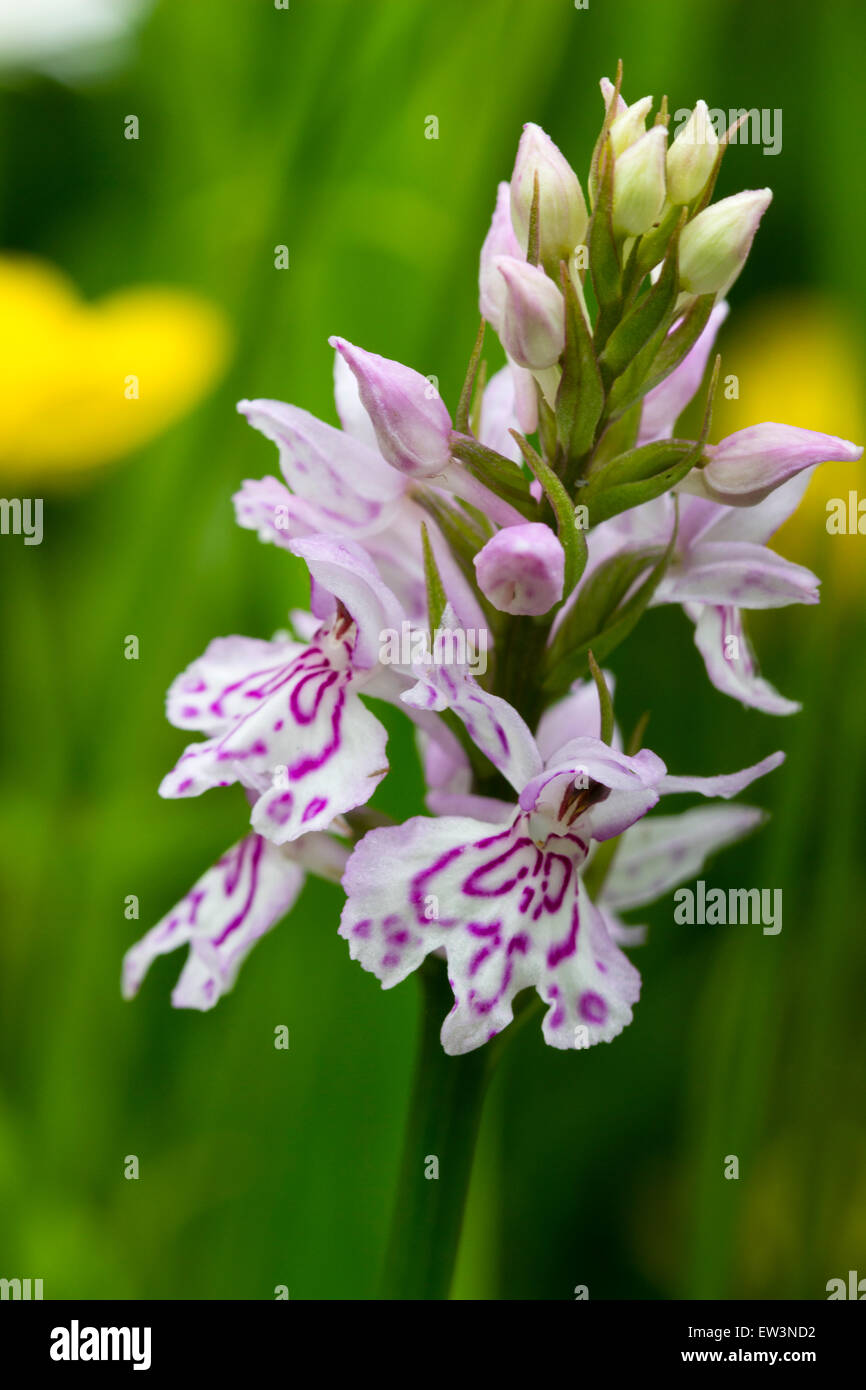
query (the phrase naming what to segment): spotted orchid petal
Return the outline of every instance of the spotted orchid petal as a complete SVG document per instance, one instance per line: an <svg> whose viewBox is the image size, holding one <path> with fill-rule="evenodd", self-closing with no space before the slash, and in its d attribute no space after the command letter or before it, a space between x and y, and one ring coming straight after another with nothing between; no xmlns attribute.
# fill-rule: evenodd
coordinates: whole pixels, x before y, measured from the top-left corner
<svg viewBox="0 0 866 1390"><path fill-rule="evenodd" d="M702 541L691 548L682 562L672 567L660 585L655 597L657 602L692 602L755 609L775 608L795 603L816 604L819 600L818 592L819 580L811 571L786 559L763 545L742 541Z"/></svg>
<svg viewBox="0 0 866 1390"><path fill-rule="evenodd" d="M477 682L465 663L456 660L437 663L416 671L418 682L401 696L404 705L439 711L450 708L461 719L474 743L503 774L517 791L531 778L542 769L542 761L531 732L520 715L506 700L487 691ZM459 633L461 629L452 607L448 605L442 619L443 630Z"/></svg>
<svg viewBox="0 0 866 1390"><path fill-rule="evenodd" d="M276 400L240 401L238 408L250 424L278 446L281 472L292 492L316 506L330 523L329 529L340 531L347 527L376 530L385 524L405 489L405 481L397 471L389 466L377 451L361 440L320 420L305 410Z"/></svg>
<svg viewBox="0 0 866 1390"><path fill-rule="evenodd" d="M768 714L787 715L798 712L802 705L783 696L761 675L738 608L732 606L688 605L686 611L695 623L695 642L704 661L709 679L718 690L738 700L745 706L759 709Z"/></svg>
<svg viewBox="0 0 866 1390"><path fill-rule="evenodd" d="M188 957L172 994L172 1003L179 1008L211 1009L234 985L240 966L258 940L288 912L299 894L305 877L302 867L258 835L250 834L226 853L196 883L183 900L125 954L121 983L125 999L134 997L155 958L189 945Z"/></svg>
<svg viewBox="0 0 866 1390"><path fill-rule="evenodd" d="M684 513L684 504L686 509L704 508L705 524L701 539L713 542L748 542L766 544L783 523L796 511L816 471L814 466L803 470L775 489L763 500L749 507L731 507L703 500L693 496L680 498L681 518Z"/></svg>
<svg viewBox="0 0 866 1390"><path fill-rule="evenodd" d="M292 641L272 642L239 636L213 639L201 657L194 661L173 683L167 695L166 709L168 721L178 728L201 731L213 737L231 728L260 704L263 690L274 671L293 661L305 650L304 644Z"/></svg>
<svg viewBox="0 0 866 1390"><path fill-rule="evenodd" d="M756 808L735 805L698 807L678 815L648 817L626 831L619 844L601 894L601 904L615 911L626 910L651 903L678 885L696 876L711 855L747 834L766 820L765 813Z"/></svg>
<svg viewBox="0 0 866 1390"><path fill-rule="evenodd" d="M352 617L356 631L353 650L353 664L359 668L376 666L383 629L399 627L405 615L396 597L380 577L378 570L362 547L350 541L331 536L314 536L295 541L292 546L293 552L305 560L322 602L317 616L331 621L340 605Z"/></svg>
<svg viewBox="0 0 866 1390"><path fill-rule="evenodd" d="M540 841L551 829L574 825L585 841L610 839L622 833L656 804L659 798L659 787L665 773L665 763L649 750L642 750L631 757L592 737L583 736L574 739L560 748L541 773L528 782L520 794L519 803L522 810L530 814L533 833Z"/></svg>
<svg viewBox="0 0 866 1390"><path fill-rule="evenodd" d="M781 765L785 760L785 752L779 751L766 757L755 764L734 773L706 777L700 776L687 776L665 775L658 786L662 793L696 792L704 796L711 797L731 798L747 787L753 782Z"/></svg>
<svg viewBox="0 0 866 1390"><path fill-rule="evenodd" d="M159 792L166 797L187 797L238 781L259 795L252 812L252 827L278 844L324 828L337 816L366 802L387 770L385 729L361 702L358 693L376 670L376 646L382 627L399 609L367 557L352 544L338 538L314 537L298 543L322 595L334 609L309 647L273 643L269 661L261 645L236 639L207 654L185 674L194 682L206 680L202 672L216 668L201 696L208 698L214 688L230 721L204 742L189 746L162 784ZM173 709L190 691L181 689L185 676L170 695Z"/></svg>
<svg viewBox="0 0 866 1390"><path fill-rule="evenodd" d="M576 866L586 854L583 844L573 835L550 839L544 849L537 848L521 815L499 831L475 819L444 817L434 822L420 816L398 827L371 831L352 854L343 882L348 896L339 928L353 956L388 988L402 981L432 950L444 950L456 1003L442 1025L442 1046L452 1055L470 1052L500 1032L513 1018L513 1000L518 991L532 986L549 1006L542 1025L546 1041L557 1048L575 1048L613 1039L629 1023L640 988L639 974L609 938L602 915L594 908L580 882Z"/></svg>

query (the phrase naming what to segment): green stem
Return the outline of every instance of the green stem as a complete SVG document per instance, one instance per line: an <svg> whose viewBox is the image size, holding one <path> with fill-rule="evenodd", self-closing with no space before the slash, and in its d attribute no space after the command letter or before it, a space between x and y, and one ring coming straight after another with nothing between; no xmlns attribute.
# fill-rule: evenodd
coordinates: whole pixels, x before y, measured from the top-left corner
<svg viewBox="0 0 866 1390"><path fill-rule="evenodd" d="M491 1069L491 1059L484 1047L457 1058L444 1053L439 1036L443 1019L453 1005L444 962L431 958L419 972L423 990L420 1042L381 1295L388 1300L447 1300L452 1281L484 1096Z"/></svg>

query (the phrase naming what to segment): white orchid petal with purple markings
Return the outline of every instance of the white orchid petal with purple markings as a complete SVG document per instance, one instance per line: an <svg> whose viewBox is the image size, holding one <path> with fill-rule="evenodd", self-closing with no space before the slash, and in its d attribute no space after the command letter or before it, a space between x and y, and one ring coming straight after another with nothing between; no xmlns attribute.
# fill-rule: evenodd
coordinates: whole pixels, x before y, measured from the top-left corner
<svg viewBox="0 0 866 1390"><path fill-rule="evenodd" d="M698 807L678 815L648 817L632 827L623 835L604 883L601 899L604 906L617 910L626 910L652 903L679 884L695 877L710 855L741 838L766 820L765 812L752 807L737 805Z"/></svg>
<svg viewBox="0 0 866 1390"><path fill-rule="evenodd" d="M736 607L686 604L686 611L695 623L695 643L704 661L709 679L718 690L738 700L745 706L759 709L768 714L786 715L798 712L802 705L783 696L760 674L753 650L743 626L742 615Z"/></svg>
<svg viewBox="0 0 866 1390"><path fill-rule="evenodd" d="M135 996L154 959L188 944L189 954L171 998L175 1007L209 1010L234 984L240 966L258 940L278 922L293 905L305 880L302 867L258 835L251 834L230 850L199 879L184 899L124 955L122 980L124 998Z"/></svg>
<svg viewBox="0 0 866 1390"><path fill-rule="evenodd" d="M369 445L297 407L274 400L241 401L237 408L250 424L278 446L281 471L292 492L319 507L334 529L341 530L347 527L374 529L385 524L394 506L405 491L405 480Z"/></svg>
<svg viewBox="0 0 866 1390"><path fill-rule="evenodd" d="M193 662L173 683L168 692L166 704L167 719L176 727L204 732L212 736L220 734L257 707L274 675L303 652L304 645L295 641L273 642L239 636L213 639L202 656Z"/></svg>
<svg viewBox="0 0 866 1390"><path fill-rule="evenodd" d="M532 986L549 1006L542 1029L550 1045L571 1049L614 1038L630 1020L640 986L639 974L609 939L601 916L580 885L576 865L585 858L586 846L573 832L537 848L521 815L510 826L497 830L476 820L444 817L434 822L418 817L399 827L371 831L354 851L343 880L348 895L339 932L349 941L351 955L389 987L401 982L434 950L444 948L456 1004L442 1025L442 1043L448 1053L461 1054L482 1045L511 1022L515 994Z"/></svg>
<svg viewBox="0 0 866 1390"><path fill-rule="evenodd" d="M692 548L683 562L672 567L659 586L655 596L657 602L701 603L755 609L775 608L795 603L813 604L819 602L817 577L808 569L784 558L765 546L749 542L729 540L703 540Z"/></svg>

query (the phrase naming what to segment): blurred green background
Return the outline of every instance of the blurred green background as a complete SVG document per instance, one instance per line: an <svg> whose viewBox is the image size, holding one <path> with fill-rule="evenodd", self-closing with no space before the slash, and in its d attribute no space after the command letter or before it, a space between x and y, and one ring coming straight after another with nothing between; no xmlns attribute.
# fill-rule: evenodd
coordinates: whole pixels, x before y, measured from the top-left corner
<svg viewBox="0 0 866 1390"><path fill-rule="evenodd" d="M223 312L233 345L210 393L142 447L80 479L44 465L14 489L47 499L43 545L2 537L2 743L0 1007L0 1276L43 1277L46 1298L271 1298L282 1283L294 1298L371 1298L390 1214L415 1040L416 982L384 995L336 937L340 892L309 883L295 912L252 952L234 992L207 1016L168 1007L181 956L159 961L134 1004L119 999L120 956L244 830L246 808L238 789L186 802L161 802L155 788L185 742L163 719L163 691L215 634L270 635L305 589L291 561L236 527L229 498L242 479L276 471L276 453L234 413L241 395L286 398L332 420L330 332L434 374L453 406L477 324L477 253L524 121L539 121L583 174L603 111L597 81L624 59L626 99L669 93L672 110L693 104L783 109L783 152L738 145L725 158L719 193L768 184L776 191L722 337L723 370L740 374L740 402L721 406L715 434L768 417L849 434L862 427L861 358L866 279L861 83L866 47L863 12L854 4L591 0L585 11L564 0L293 0L286 11L265 0L164 0L143 16L128 53L111 68L71 82L18 69L0 76L0 250L31 252L64 269L89 301L127 286L168 285L196 292ZM708 871L714 885L783 887L784 930L674 926L670 899L645 912L650 942L634 954L645 981L634 1024L609 1047L558 1055L526 1028L508 1050L488 1099L455 1292L461 1298L567 1299L584 1283L592 1298L822 1298L827 1280L866 1267L864 768L866 764L864 538L826 536L821 500L808 508L788 551L825 575L822 607L773 613L753 627L766 675L806 710L786 720L744 710L710 688L683 616L656 609L614 660L622 725L651 709L649 743L676 772L729 771L782 746L790 760L749 798L772 809L771 824ZM400 815L420 809L417 760L399 728L381 804ZM126 895L140 896L141 920L124 920ZM7 356L16 354L18 323L6 317ZM139 636L140 660L124 660L126 635ZM276 1025L290 1028L290 1050L274 1050ZM728 1154L740 1157L739 1181L722 1176ZM140 1158L140 1180L123 1179L128 1154ZM75 394L76 363L53 390ZM274 270L276 245L289 247L290 269ZM139 116L139 140L123 137L127 114ZM438 116L439 140L425 139L426 116Z"/></svg>

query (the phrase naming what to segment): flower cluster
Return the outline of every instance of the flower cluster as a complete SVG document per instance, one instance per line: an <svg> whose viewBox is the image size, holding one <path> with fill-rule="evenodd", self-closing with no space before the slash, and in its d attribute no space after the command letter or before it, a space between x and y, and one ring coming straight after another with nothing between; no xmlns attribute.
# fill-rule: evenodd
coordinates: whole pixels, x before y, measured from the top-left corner
<svg viewBox="0 0 866 1390"><path fill-rule="evenodd" d="M742 771L710 777L676 776L634 736L624 744L613 718L612 679L599 669L652 603L683 606L714 685L744 703L777 715L797 708L761 678L743 627L743 610L817 601L818 580L766 547L771 535L796 506L816 463L860 457L860 450L842 439L770 422L708 444L716 359L698 439L681 437L675 427L707 375L713 342L770 195L766 189L711 202L723 149L702 102L669 145L665 102L648 129L651 98L626 105L618 80L601 84L605 113L584 188L566 159L538 126L525 127L510 184L502 183L480 259L481 330L453 418L429 377L334 337L337 428L280 401L243 401L238 409L278 449L280 476L245 482L235 498L238 523L307 562L312 611L292 616L292 631L269 640L217 638L169 689L168 719L197 735L161 784L164 797L183 797L239 782L250 804L251 829L125 957L124 993L134 994L154 957L188 944L189 953L172 1002L206 1010L232 986L243 957L295 902L307 871L341 881L346 895L339 931L354 958L390 988L435 954L444 958L455 1002L441 1029L446 1052L465 1053L498 1034L512 1020L515 996L531 987L544 1006L543 1037L556 1048L577 1048L614 1038L631 1019L641 977L623 949L638 943L642 932L619 918L697 874L710 854L755 827L762 814L749 806L714 804L644 820L663 795L689 793L726 801L783 761L779 752ZM388 770L386 732L364 697L391 702L414 722L426 781L426 813L397 826L364 808ZM487 668L473 670L459 644L438 641L470 630L489 636ZM484 324L499 337L505 363L487 380ZM397 631L421 639L400 646L382 640Z"/></svg>

